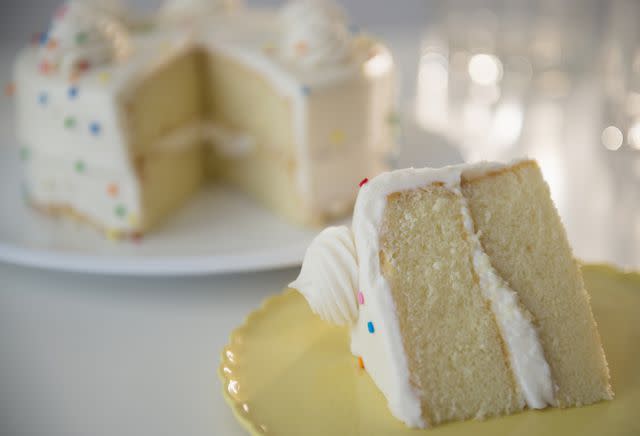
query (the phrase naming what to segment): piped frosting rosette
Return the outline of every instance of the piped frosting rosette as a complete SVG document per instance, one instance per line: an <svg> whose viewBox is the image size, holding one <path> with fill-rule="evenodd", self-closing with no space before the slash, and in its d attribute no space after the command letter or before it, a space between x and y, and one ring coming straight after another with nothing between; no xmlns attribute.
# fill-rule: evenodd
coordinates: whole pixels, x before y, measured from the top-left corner
<svg viewBox="0 0 640 436"><path fill-rule="evenodd" d="M71 0L59 7L52 21L49 31L44 34L41 40L40 56L41 60L40 68L43 73L51 73L55 72L70 73L79 72L126 57L129 51L129 42L128 33L124 25L106 9L88 1Z"/></svg>
<svg viewBox="0 0 640 436"><path fill-rule="evenodd" d="M347 21L344 11L335 3L329 0L292 0L284 7L281 13L283 28L280 50L282 56L286 61L303 68L312 68L346 63L351 58L353 50L353 39L348 27Z"/></svg>
<svg viewBox="0 0 640 436"><path fill-rule="evenodd" d="M304 295L313 312L329 323L340 325L349 325L357 322L358 310L356 298L358 278L358 270L357 257L352 232L345 226L329 227L322 231L312 242L306 252L299 277L288 286L296 289Z"/></svg>

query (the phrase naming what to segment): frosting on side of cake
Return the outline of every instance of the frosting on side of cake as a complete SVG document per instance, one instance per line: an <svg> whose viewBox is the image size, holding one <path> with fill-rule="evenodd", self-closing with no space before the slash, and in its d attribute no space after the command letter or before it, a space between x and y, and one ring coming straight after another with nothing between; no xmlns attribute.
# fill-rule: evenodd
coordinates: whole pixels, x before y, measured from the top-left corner
<svg viewBox="0 0 640 436"><path fill-rule="evenodd" d="M91 174L91 168L110 168L135 184L135 162L128 161L130 144L126 105L137 88L156 72L191 50L199 50L230 59L248 67L277 90L290 105L295 152L295 186L309 216L326 216L350 207L357 193L357 181L364 176L384 169L385 158L393 143L391 128L385 121L394 106L394 67L388 50L371 39L358 35L348 35L350 55L339 62L323 62L316 68L306 68L281 58L278 47L282 33L281 19L278 11L264 11L247 8L232 14L210 14L189 29L159 24L144 31L130 28L122 46L127 48L122 57L107 49L113 40L97 38L91 54L96 58L83 67L82 73L72 79L60 69L40 69L41 57L50 50L44 45L27 48L17 58L15 70L18 135L32 156L67 156L71 163L83 161L89 169L84 176ZM159 144L170 148L190 137L217 138L216 145L226 155L241 155L252 150L251 138L233 138L217 126L190 128L184 131L169 133ZM125 220L117 220L122 230L136 230ZM133 196L128 210L136 209L139 197ZM362 110L347 109L350 102L357 103ZM108 16L102 10L92 9L99 17ZM49 174L55 179L65 171L64 167L58 172ZM79 57L74 55L68 65L76 65ZM69 197L67 202L72 206L79 201ZM118 30L123 28L119 20L114 18ZM230 150L239 144L240 150ZM76 190L83 189L79 182Z"/></svg>
<svg viewBox="0 0 640 436"><path fill-rule="evenodd" d="M302 269L298 278L288 286L300 291L304 295L313 311L326 321L338 325L351 325L357 320L358 312L356 301L356 289L358 277L358 270L355 247L351 231L345 226L338 227L328 227L319 234L308 247Z"/></svg>
<svg viewBox="0 0 640 436"><path fill-rule="evenodd" d="M476 234L466 201L460 190L460 184L463 173L476 176L502 168L507 166L490 162L472 165L461 165L435 169L406 169L381 174L367 183L361 188L356 204L352 225L357 255L359 274L357 298L359 309L358 318L351 331L351 349L354 355L363 358L366 369L387 399L392 414L411 427L425 427L419 395L411 385L408 364L391 291L380 269L379 251L379 234L388 195L400 191L415 189L439 182L461 199L461 213L466 231L473 244L473 267L480 280L480 286L484 296L489 301L508 351L511 366L526 403L531 408L542 408L554 403L554 391L552 378L535 328L528 314L519 304L517 295L499 276L490 263L490 259L484 251ZM309 253L304 262L318 269L317 275L325 274L335 266L313 262ZM333 299L333 293L328 292L321 282L317 281L311 286L315 288L315 293L324 293L323 299ZM321 297L314 295L316 301Z"/></svg>

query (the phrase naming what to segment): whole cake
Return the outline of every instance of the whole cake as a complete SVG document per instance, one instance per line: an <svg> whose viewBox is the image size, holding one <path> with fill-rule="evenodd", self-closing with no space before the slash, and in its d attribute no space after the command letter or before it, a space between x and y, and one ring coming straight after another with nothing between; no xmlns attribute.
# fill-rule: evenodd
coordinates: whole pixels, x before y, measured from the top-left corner
<svg viewBox="0 0 640 436"><path fill-rule="evenodd" d="M280 10L253 10L228 0L169 0L152 19L140 20L110 3L73 0L59 7L48 30L19 54L15 67L15 79L18 135L22 145L26 196L36 207L78 217L111 234L135 234L149 230L182 203L208 179L220 180L240 188L274 211L296 223L315 225L350 211L357 192L357 180L384 169L392 145L394 85L394 66L389 51L380 43L349 25L341 8L327 0L301 0L288 3Z"/></svg>
<svg viewBox="0 0 640 436"><path fill-rule="evenodd" d="M406 169L381 174L362 186L356 202L352 227L328 227L309 246L299 278L289 286L303 292L313 311L329 322L351 326L351 350L387 399L391 413L411 427L433 426L448 421L503 415L533 408L582 406L612 397L607 364L578 264L574 259L566 235L538 166L534 161L519 161L508 165L492 164L463 165L438 169Z"/></svg>

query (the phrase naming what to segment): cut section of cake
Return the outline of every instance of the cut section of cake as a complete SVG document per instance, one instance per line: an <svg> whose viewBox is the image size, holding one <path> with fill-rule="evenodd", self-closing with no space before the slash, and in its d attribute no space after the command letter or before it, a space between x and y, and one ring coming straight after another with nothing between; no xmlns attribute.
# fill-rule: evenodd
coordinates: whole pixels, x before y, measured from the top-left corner
<svg viewBox="0 0 640 436"><path fill-rule="evenodd" d="M607 364L582 277L540 169L535 161L525 160L506 165L489 163L432 169L405 169L382 174L363 185L358 195L351 230L346 227L325 229L309 247L299 278L290 285L305 295L313 311L331 322L351 325L351 350L386 397L392 414L411 427L429 427L445 422L503 415L533 408L582 406L613 397Z"/></svg>

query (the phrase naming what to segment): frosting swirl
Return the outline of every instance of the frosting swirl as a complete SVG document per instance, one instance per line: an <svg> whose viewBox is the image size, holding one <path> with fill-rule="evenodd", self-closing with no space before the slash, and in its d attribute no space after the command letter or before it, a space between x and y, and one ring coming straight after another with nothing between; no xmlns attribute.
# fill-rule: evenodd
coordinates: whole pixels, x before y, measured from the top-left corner
<svg viewBox="0 0 640 436"><path fill-rule="evenodd" d="M284 59L305 68L341 64L347 62L353 52L353 42L348 27L344 12L338 5L329 0L298 0L289 2L283 9L281 15L284 27L280 50Z"/></svg>
<svg viewBox="0 0 640 436"><path fill-rule="evenodd" d="M208 17L212 15L228 13L238 8L240 4L240 0L166 0L160 12L160 19L169 22L184 22L193 21Z"/></svg>
<svg viewBox="0 0 640 436"><path fill-rule="evenodd" d="M83 70L110 62L115 58L123 57L128 49L128 43L127 32L122 24L103 8L85 1L71 0L60 7L55 15L50 28L41 41L41 54L42 66L48 71L55 71L70 72Z"/></svg>
<svg viewBox="0 0 640 436"><path fill-rule="evenodd" d="M318 314L323 320L338 325L353 324L357 320L358 310L356 300L358 269L355 247L352 232L345 226L326 228L315 238L307 249L299 277L288 286L296 289L304 295L314 313Z"/></svg>

